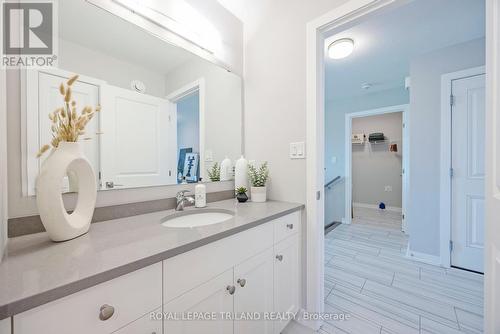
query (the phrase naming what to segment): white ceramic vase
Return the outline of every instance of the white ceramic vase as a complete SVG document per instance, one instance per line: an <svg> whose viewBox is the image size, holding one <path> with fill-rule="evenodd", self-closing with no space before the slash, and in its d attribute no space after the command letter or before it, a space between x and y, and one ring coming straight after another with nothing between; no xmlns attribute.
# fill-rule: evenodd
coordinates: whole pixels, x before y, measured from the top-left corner
<svg viewBox="0 0 500 334"><path fill-rule="evenodd" d="M97 188L95 175L91 165L84 155L83 150L80 144L75 142L61 142L58 147L49 156L42 164L39 175L37 179L36 194L37 205L42 222L52 241L63 241L75 238L88 232L92 218L95 206L97 193ZM73 179L76 179L78 194L78 199L74 210L70 215L66 211L61 194L63 179L67 174L71 174Z"/></svg>
<svg viewBox="0 0 500 334"><path fill-rule="evenodd" d="M251 187L251 201L254 202L260 202L258 203L266 202L267 198L267 187L263 186L265 187Z"/></svg>

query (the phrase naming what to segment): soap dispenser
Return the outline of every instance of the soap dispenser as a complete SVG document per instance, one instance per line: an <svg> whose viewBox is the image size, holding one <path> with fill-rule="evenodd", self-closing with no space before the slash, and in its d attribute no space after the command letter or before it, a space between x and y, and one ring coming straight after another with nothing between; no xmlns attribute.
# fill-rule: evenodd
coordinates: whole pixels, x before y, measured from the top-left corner
<svg viewBox="0 0 500 334"><path fill-rule="evenodd" d="M206 207L206 188L205 184L202 183L202 178L200 178L199 181L195 187L195 207L198 208L202 208Z"/></svg>

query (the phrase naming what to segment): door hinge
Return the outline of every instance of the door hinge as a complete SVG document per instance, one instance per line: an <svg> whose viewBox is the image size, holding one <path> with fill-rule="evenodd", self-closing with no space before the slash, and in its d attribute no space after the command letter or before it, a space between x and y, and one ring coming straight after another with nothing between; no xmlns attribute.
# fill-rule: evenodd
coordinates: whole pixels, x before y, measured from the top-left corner
<svg viewBox="0 0 500 334"><path fill-rule="evenodd" d="M102 179L101 174L101 172L98 172L98 179L101 180Z"/></svg>
<svg viewBox="0 0 500 334"><path fill-rule="evenodd" d="M451 179L454 175L454 169L452 168L451 167L449 171L450 177Z"/></svg>
<svg viewBox="0 0 500 334"><path fill-rule="evenodd" d="M454 251L453 250L453 242L451 239L449 245L450 252Z"/></svg>
<svg viewBox="0 0 500 334"><path fill-rule="evenodd" d="M317 191L316 194L316 200L320 200L321 198L321 191Z"/></svg>
<svg viewBox="0 0 500 334"><path fill-rule="evenodd" d="M455 102L455 98L454 95L450 95L450 106L453 106Z"/></svg>
<svg viewBox="0 0 500 334"><path fill-rule="evenodd" d="M402 214L402 218L404 221L405 217L405 214Z"/></svg>
<svg viewBox="0 0 500 334"><path fill-rule="evenodd" d="M402 126L404 129L406 125L404 122Z"/></svg>
<svg viewBox="0 0 500 334"><path fill-rule="evenodd" d="M403 168L402 171L403 174L405 174L405 168Z"/></svg>

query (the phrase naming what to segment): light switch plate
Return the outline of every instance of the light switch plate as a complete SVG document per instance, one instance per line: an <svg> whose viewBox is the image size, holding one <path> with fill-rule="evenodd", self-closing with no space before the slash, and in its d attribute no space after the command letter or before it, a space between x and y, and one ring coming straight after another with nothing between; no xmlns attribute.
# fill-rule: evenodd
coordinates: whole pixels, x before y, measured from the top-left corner
<svg viewBox="0 0 500 334"><path fill-rule="evenodd" d="M303 142L296 142L294 143L290 143L290 158L293 159L305 159L306 156L305 151L305 143Z"/></svg>

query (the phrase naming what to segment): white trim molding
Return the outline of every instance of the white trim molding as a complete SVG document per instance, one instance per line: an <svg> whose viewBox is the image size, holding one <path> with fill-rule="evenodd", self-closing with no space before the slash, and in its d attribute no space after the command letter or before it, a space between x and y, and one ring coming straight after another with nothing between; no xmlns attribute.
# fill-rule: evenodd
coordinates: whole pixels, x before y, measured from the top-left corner
<svg viewBox="0 0 500 334"><path fill-rule="evenodd" d="M411 252L410 247L409 244L407 249L406 256L406 257L412 260L428 264L437 266L441 266L441 261L440 256L429 254L418 252L412 251Z"/></svg>
<svg viewBox="0 0 500 334"><path fill-rule="evenodd" d="M445 74L441 76L441 137L440 150L441 154L440 169L440 263L443 267L450 268L451 264L450 242L451 238L451 204L452 188L451 177L450 173L452 165L452 106L450 101L452 94L452 84L454 80L485 74L485 66L481 66Z"/></svg>
<svg viewBox="0 0 500 334"><path fill-rule="evenodd" d="M306 296L305 307L308 312L322 312L324 308L324 289L323 285L324 271L323 253L324 249L324 151L324 55L324 49L325 36L343 27L362 17L381 9L388 9L393 6L410 2L410 0L351 0L309 22L306 28L306 131L307 153L306 164L307 168L306 175L306 221L306 261L307 265L306 272ZM319 329L322 322L318 320L310 322L309 326L314 329Z"/></svg>
<svg viewBox="0 0 500 334"><path fill-rule="evenodd" d="M206 103L205 101L206 97L206 88L205 79L202 77L190 83L189 83L178 89L168 94L167 98L170 102L174 103L176 107L175 111L177 115L177 102L188 95L197 91L199 95L199 151L200 177L205 180L205 137L206 131L205 127Z"/></svg>

